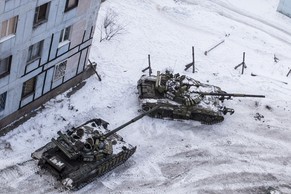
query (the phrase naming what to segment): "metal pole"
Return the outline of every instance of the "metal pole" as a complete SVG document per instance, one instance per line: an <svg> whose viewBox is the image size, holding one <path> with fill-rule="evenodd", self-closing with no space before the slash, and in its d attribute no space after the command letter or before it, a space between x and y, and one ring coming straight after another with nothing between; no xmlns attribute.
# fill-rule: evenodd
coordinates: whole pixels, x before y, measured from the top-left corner
<svg viewBox="0 0 291 194"><path fill-rule="evenodd" d="M149 67L149 76L151 76L152 72L151 66L150 55L148 55L148 59Z"/></svg>
<svg viewBox="0 0 291 194"><path fill-rule="evenodd" d="M245 52L243 52L243 56L242 69L242 75L244 73L245 65Z"/></svg>
<svg viewBox="0 0 291 194"><path fill-rule="evenodd" d="M102 81L100 76L94 67L92 61L91 63L90 59L88 59L89 62L92 69L93 69L99 80L100 81ZM96 65L97 67L97 62Z"/></svg>
<svg viewBox="0 0 291 194"><path fill-rule="evenodd" d="M192 46L192 50L193 64L193 68L192 72L195 73L195 57L194 46Z"/></svg>
<svg viewBox="0 0 291 194"><path fill-rule="evenodd" d="M225 40L222 41L214 46L210 49L209 50L204 52L205 56L206 55L211 51L217 47L221 44L225 42Z"/></svg>

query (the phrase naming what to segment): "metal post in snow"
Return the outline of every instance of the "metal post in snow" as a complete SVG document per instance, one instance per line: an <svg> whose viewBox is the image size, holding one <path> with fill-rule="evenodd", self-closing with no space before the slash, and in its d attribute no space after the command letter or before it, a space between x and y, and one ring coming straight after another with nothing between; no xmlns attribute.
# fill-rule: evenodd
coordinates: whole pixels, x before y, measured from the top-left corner
<svg viewBox="0 0 291 194"><path fill-rule="evenodd" d="M245 52L243 52L243 56L242 69L242 75L244 73L245 65Z"/></svg>
<svg viewBox="0 0 291 194"><path fill-rule="evenodd" d="M290 69L286 76L287 78L291 72L291 69Z"/></svg>
<svg viewBox="0 0 291 194"><path fill-rule="evenodd" d="M151 64L150 59L150 55L148 55L148 63L149 63L148 67L147 67L141 71L144 72L147 70L149 70L149 76L151 76L152 72Z"/></svg>
<svg viewBox="0 0 291 194"><path fill-rule="evenodd" d="M241 66L242 66L242 75L244 73L244 69L247 68L245 64L245 52L243 52L243 62L234 67L234 69L236 69Z"/></svg>
<svg viewBox="0 0 291 194"><path fill-rule="evenodd" d="M149 69L149 76L151 76L152 72L151 66L150 55L148 55Z"/></svg>
<svg viewBox="0 0 291 194"><path fill-rule="evenodd" d="M194 46L192 46L192 62L186 65L185 66L185 70L184 68L185 72L187 70L192 66L193 69L192 70L193 73L195 73L195 59Z"/></svg>
<svg viewBox="0 0 291 194"><path fill-rule="evenodd" d="M195 57L194 46L192 46L192 50L193 64L193 68L192 73L195 73Z"/></svg>
<svg viewBox="0 0 291 194"><path fill-rule="evenodd" d="M88 60L90 64L90 66L93 70L97 76L99 80L99 81L103 81L102 80L96 69L94 68L93 63L95 63L97 68L97 64L98 63L94 62L92 63L89 58Z"/></svg>
<svg viewBox="0 0 291 194"><path fill-rule="evenodd" d="M206 55L211 51L226 41L224 40L223 40L208 50L204 52L204 55Z"/></svg>

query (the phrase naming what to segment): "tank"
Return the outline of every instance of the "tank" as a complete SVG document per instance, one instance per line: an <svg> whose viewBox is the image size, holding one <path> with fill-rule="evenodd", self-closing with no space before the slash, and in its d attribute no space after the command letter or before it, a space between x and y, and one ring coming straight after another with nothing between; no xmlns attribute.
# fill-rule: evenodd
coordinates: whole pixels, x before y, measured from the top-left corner
<svg viewBox="0 0 291 194"><path fill-rule="evenodd" d="M139 99L142 110L147 111L158 105L159 105L159 108L149 114L152 117L160 118L179 119L193 120L201 122L203 124L209 124L209 125L221 122L224 120L224 115L234 113L234 109L225 107L223 103L225 99L232 99L232 97L266 97L262 95L239 94L227 93L219 87L213 85L202 83L194 79L184 75L174 74L168 71L161 73L158 70L157 75L149 75L151 76L144 75L138 80L137 87L139 95Z"/></svg>
<svg viewBox="0 0 291 194"><path fill-rule="evenodd" d="M72 190L78 190L95 179L112 170L122 164L132 156L136 150L136 147L125 142L121 136L115 133L130 124L140 119L144 116L156 110L157 107L140 115L111 131L107 129L109 123L99 118L90 120L80 126L64 132L59 131L56 138L52 138L51 141L31 154L32 158L38 161L38 166L43 170L55 176L62 184L66 188Z"/></svg>

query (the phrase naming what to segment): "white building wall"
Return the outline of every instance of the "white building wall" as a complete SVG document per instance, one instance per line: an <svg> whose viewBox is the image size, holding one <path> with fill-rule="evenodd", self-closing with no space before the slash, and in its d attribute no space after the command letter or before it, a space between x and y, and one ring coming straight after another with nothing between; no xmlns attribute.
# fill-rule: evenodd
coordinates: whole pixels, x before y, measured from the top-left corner
<svg viewBox="0 0 291 194"><path fill-rule="evenodd" d="M18 21L16 35L6 40L0 40L0 59L12 55L12 62L10 74L0 79L0 94L7 92L5 110L0 111L0 120L10 114L18 110L37 99L68 80L74 77L83 71L86 64L93 35L96 21L100 5L100 0L79 0L78 7L64 13L66 0L0 0L0 30L3 21L18 15ZM34 28L33 23L35 8L50 1L48 21ZM28 47L42 40L44 41L41 58L27 65ZM37 80L34 94L22 99L22 91L23 83L36 76ZM53 82L54 66L65 60L68 60L67 65L66 73L63 79ZM69 26L72 26L70 42L59 49L59 39L61 30Z"/></svg>
<svg viewBox="0 0 291 194"><path fill-rule="evenodd" d="M291 17L291 0L280 0L279 5L277 10L282 13L290 17Z"/></svg>

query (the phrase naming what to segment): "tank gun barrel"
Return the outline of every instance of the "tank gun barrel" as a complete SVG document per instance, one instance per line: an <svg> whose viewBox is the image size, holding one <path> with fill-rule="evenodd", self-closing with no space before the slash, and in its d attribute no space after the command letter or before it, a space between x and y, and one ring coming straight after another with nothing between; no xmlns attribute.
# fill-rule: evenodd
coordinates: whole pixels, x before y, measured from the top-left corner
<svg viewBox="0 0 291 194"><path fill-rule="evenodd" d="M143 113L127 122L111 131L101 137L105 139L108 137L120 130L132 123L140 119L146 115L147 115L153 112L158 109L161 105L157 105L159 106L156 106L148 111Z"/></svg>
<svg viewBox="0 0 291 194"><path fill-rule="evenodd" d="M265 95L260 95L246 94L230 93L215 93L199 92L193 92L191 93L195 93L206 96L213 96L228 97L228 98L233 97L252 97L261 98L265 98Z"/></svg>

